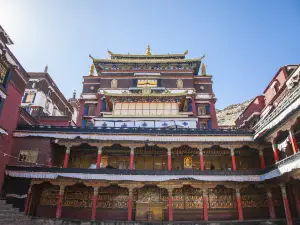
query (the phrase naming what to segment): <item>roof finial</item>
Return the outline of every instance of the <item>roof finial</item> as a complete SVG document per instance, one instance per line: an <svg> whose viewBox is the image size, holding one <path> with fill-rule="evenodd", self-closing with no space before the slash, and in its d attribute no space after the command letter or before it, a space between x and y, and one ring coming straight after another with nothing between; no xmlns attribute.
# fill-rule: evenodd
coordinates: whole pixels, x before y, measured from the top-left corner
<svg viewBox="0 0 300 225"><path fill-rule="evenodd" d="M208 75L206 73L206 65L203 63L202 62L201 72L203 76L204 76Z"/></svg>
<svg viewBox="0 0 300 225"><path fill-rule="evenodd" d="M107 50L107 51L109 55L113 55L113 53L109 50Z"/></svg>
<svg viewBox="0 0 300 225"><path fill-rule="evenodd" d="M48 73L48 65L46 65L44 71L44 73Z"/></svg>
<svg viewBox="0 0 300 225"><path fill-rule="evenodd" d="M76 97L76 90L74 90L73 95L74 100Z"/></svg>
<svg viewBox="0 0 300 225"><path fill-rule="evenodd" d="M94 76L94 71L95 67L93 63L90 68L90 72L89 76Z"/></svg>
<svg viewBox="0 0 300 225"><path fill-rule="evenodd" d="M187 49L184 53L184 55L187 55L188 54L188 50Z"/></svg>
<svg viewBox="0 0 300 225"><path fill-rule="evenodd" d="M144 53L148 56L153 55L151 53L151 49L149 44L146 50L146 53Z"/></svg>

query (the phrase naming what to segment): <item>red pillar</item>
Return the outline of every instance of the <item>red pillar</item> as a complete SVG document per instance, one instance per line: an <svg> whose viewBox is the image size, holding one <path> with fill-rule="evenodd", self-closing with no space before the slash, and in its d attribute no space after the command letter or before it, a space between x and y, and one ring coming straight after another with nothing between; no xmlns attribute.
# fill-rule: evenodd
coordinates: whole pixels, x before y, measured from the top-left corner
<svg viewBox="0 0 300 225"><path fill-rule="evenodd" d="M197 116L196 110L196 106L194 97L191 98L192 104L192 108L193 116Z"/></svg>
<svg viewBox="0 0 300 225"><path fill-rule="evenodd" d="M132 221L132 195L133 189L129 188L129 192L128 203L128 221Z"/></svg>
<svg viewBox="0 0 300 225"><path fill-rule="evenodd" d="M70 146L67 146L66 153L65 151L64 163L63 168L67 168L68 166L69 157L70 153Z"/></svg>
<svg viewBox="0 0 300 225"><path fill-rule="evenodd" d="M295 200L295 203L297 211L298 218L300 218L300 198L299 193L298 189L299 191L299 186L296 186L298 185L294 183L293 186L293 192Z"/></svg>
<svg viewBox="0 0 300 225"><path fill-rule="evenodd" d="M83 125L82 124L82 119L84 111L84 100L82 99L80 99L79 102L80 103L78 116L77 117L77 121L76 125L79 126Z"/></svg>
<svg viewBox="0 0 300 225"><path fill-rule="evenodd" d="M173 212L172 203L173 203L172 199L172 195L173 189L168 189L168 195L169 193L168 200L168 207L169 221L173 221Z"/></svg>
<svg viewBox="0 0 300 225"><path fill-rule="evenodd" d="M95 115L97 118L100 114L102 105L102 101L101 96L98 96L98 100L96 108Z"/></svg>
<svg viewBox="0 0 300 225"><path fill-rule="evenodd" d="M271 190L268 189L267 192L268 205L269 211L269 215L271 219L276 219L275 208L272 196Z"/></svg>
<svg viewBox="0 0 300 225"><path fill-rule="evenodd" d="M97 203L98 193L98 187L94 187L94 194L92 198L92 211L91 220L95 220L96 218Z"/></svg>
<svg viewBox="0 0 300 225"><path fill-rule="evenodd" d="M100 146L98 146L98 152L97 157L96 168L99 169L101 164L102 152L102 147Z"/></svg>
<svg viewBox="0 0 300 225"><path fill-rule="evenodd" d="M133 170L134 168L134 149L132 146L130 153L130 170Z"/></svg>
<svg viewBox="0 0 300 225"><path fill-rule="evenodd" d="M232 168L235 172L236 168L236 162L234 153L234 149L231 149L231 153L232 163Z"/></svg>
<svg viewBox="0 0 300 225"><path fill-rule="evenodd" d="M200 170L204 170L204 162L203 149L199 149L200 163Z"/></svg>
<svg viewBox="0 0 300 225"><path fill-rule="evenodd" d="M203 217L204 221L208 221L208 200L207 189L203 188Z"/></svg>
<svg viewBox="0 0 300 225"><path fill-rule="evenodd" d="M168 151L167 155L168 153L168 169L169 171L172 170L172 165L171 152L171 148L169 148Z"/></svg>
<svg viewBox="0 0 300 225"><path fill-rule="evenodd" d="M289 131L289 137L292 145L293 151L294 154L298 152L298 146L294 133L292 128L290 128Z"/></svg>
<svg viewBox="0 0 300 225"><path fill-rule="evenodd" d="M260 165L262 169L266 168L265 160L264 157L263 152L260 148L259 150L260 164Z"/></svg>
<svg viewBox="0 0 300 225"><path fill-rule="evenodd" d="M238 212L239 220L243 220L243 214L242 203L240 193L240 191L237 187L236 192L236 196L237 204Z"/></svg>
<svg viewBox="0 0 300 225"><path fill-rule="evenodd" d="M280 185L281 189L282 196L284 205L285 212L287 223L287 225L291 225L293 224L290 210L289 205L288 199L286 191L285 185Z"/></svg>
<svg viewBox="0 0 300 225"><path fill-rule="evenodd" d="M56 214L56 218L60 218L61 217L62 209L62 203L64 192L64 186L60 186L60 190L58 196L57 205Z"/></svg>
<svg viewBox="0 0 300 225"><path fill-rule="evenodd" d="M210 111L212 122L212 128L214 129L218 128L217 115L216 117L215 103L211 101L210 104Z"/></svg>
<svg viewBox="0 0 300 225"><path fill-rule="evenodd" d="M278 149L275 138L272 143L273 152L274 154L274 158L275 162L278 162L279 160Z"/></svg>
<svg viewBox="0 0 300 225"><path fill-rule="evenodd" d="M25 205L24 214L27 215L28 215L29 207L30 200L31 196L31 188L32 188L30 185L28 192Z"/></svg>

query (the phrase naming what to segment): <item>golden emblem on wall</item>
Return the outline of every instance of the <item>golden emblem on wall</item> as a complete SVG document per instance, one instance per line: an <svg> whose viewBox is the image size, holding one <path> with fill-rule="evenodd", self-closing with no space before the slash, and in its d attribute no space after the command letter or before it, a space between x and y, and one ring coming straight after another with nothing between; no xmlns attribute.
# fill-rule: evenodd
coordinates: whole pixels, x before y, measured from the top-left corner
<svg viewBox="0 0 300 225"><path fill-rule="evenodd" d="M192 168L192 157L190 156L185 156L184 159L184 168Z"/></svg>
<svg viewBox="0 0 300 225"><path fill-rule="evenodd" d="M177 88L183 88L183 81L180 79L178 79L177 82Z"/></svg>
<svg viewBox="0 0 300 225"><path fill-rule="evenodd" d="M116 79L113 79L111 82L111 88L117 88L118 82Z"/></svg>
<svg viewBox="0 0 300 225"><path fill-rule="evenodd" d="M145 95L150 95L151 93L151 87L145 86L142 90L142 94Z"/></svg>

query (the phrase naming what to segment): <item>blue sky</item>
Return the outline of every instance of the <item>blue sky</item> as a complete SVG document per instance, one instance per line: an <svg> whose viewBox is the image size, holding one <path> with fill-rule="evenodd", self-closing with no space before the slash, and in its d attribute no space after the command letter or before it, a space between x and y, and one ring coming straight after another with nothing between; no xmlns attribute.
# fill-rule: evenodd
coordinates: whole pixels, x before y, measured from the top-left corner
<svg viewBox="0 0 300 225"><path fill-rule="evenodd" d="M189 57L201 57L205 52L206 56L204 61L207 65L207 72L213 75L213 86L217 99L217 108L221 109L229 104L238 103L261 94L281 65L300 63L300 46L299 42L300 32L300 1L234 0L207 1L145 0L122 0L118 1L80 0L0 0L0 23L15 43L11 48L21 63L28 72L44 71L45 64L49 64L49 72L60 89L67 97L71 97L74 88L81 94L82 86L82 76L88 75L91 62L89 54L97 58L108 58L107 49L115 53L144 53L149 43L153 53L182 53L189 49Z"/></svg>

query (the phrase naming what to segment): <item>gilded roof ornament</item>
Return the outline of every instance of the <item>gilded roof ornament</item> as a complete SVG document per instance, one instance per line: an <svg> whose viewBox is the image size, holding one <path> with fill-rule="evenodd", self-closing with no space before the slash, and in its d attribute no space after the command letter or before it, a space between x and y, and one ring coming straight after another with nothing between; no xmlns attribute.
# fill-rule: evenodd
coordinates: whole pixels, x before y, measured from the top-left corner
<svg viewBox="0 0 300 225"><path fill-rule="evenodd" d="M113 55L113 53L109 50L107 50L107 51L109 55Z"/></svg>
<svg viewBox="0 0 300 225"><path fill-rule="evenodd" d="M90 68L90 72L89 76L94 76L94 71L95 67L93 63Z"/></svg>
<svg viewBox="0 0 300 225"><path fill-rule="evenodd" d="M184 53L184 55L187 55L188 54L188 50L187 49Z"/></svg>
<svg viewBox="0 0 300 225"><path fill-rule="evenodd" d="M147 46L149 47L147 47L145 55L150 56L152 55L150 45Z"/></svg>
<svg viewBox="0 0 300 225"><path fill-rule="evenodd" d="M202 62L201 72L203 76L206 76L207 75L206 70L206 65L203 63Z"/></svg>

